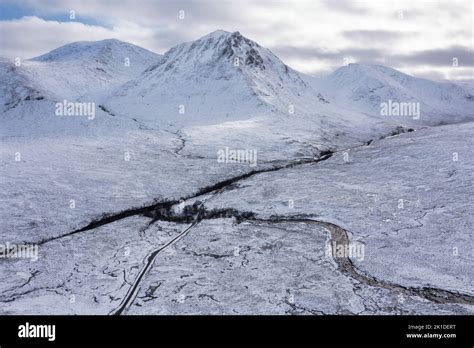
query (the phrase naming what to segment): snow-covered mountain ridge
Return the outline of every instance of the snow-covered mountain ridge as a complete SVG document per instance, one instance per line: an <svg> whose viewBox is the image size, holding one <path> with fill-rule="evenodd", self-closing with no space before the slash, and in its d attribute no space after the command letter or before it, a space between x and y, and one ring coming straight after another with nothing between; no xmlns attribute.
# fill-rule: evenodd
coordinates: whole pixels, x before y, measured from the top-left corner
<svg viewBox="0 0 474 348"><path fill-rule="evenodd" d="M380 111L380 104L390 100L394 102L411 102L420 103L422 118L428 123L435 124L439 122L444 123L460 121L474 114L474 96L466 86L449 82L436 82L408 75L394 69L378 65L350 64L338 69L328 76L318 79L312 79L313 87L320 90L324 90L327 96L338 103L359 111L378 115Z"/></svg>
<svg viewBox="0 0 474 348"><path fill-rule="evenodd" d="M136 77L150 65L160 60L161 56L137 46L117 40L112 39L93 42L77 42L65 45L41 56L27 60L15 62L3 58L0 62L0 68L3 84L0 98L2 109L4 110L22 101L34 99L31 94L40 94L46 98L55 100L72 99L78 99L86 95L93 96L104 92L113 87L124 83Z"/></svg>
<svg viewBox="0 0 474 348"><path fill-rule="evenodd" d="M302 96L306 93L307 101L311 100L308 93L311 89L298 73L285 64L269 50L246 38L237 32L216 31L193 42L184 43L170 49L159 63L147 69L144 75L118 89L110 101L111 107L120 110L132 110L142 115L157 118L168 118L178 113L178 105L184 105L187 120L212 118L214 120L224 120L230 118L246 118L262 113L267 113L276 110L286 113L290 104L303 110ZM157 100L159 100L159 108L154 107Z"/></svg>
<svg viewBox="0 0 474 348"><path fill-rule="evenodd" d="M310 115L353 112L364 113L384 121L380 111L381 103L388 102L405 103L410 102L419 103L422 115L414 124L432 124L457 122L472 118L474 97L466 87L452 83L435 82L410 76L390 68L374 65L352 64L340 68L328 76L319 79L310 77L291 69L269 50L236 32L232 33L218 30L195 41L181 44L170 49L160 62L148 68L143 75L119 88L108 101L111 109L123 110L136 113L146 119L173 121L181 105L185 110L187 122L207 122L209 117L214 121L247 118L269 113ZM413 123L409 117L403 116L389 121ZM159 109L155 106L159 100Z"/></svg>
<svg viewBox="0 0 474 348"><path fill-rule="evenodd" d="M217 30L195 41L177 45L161 56L134 45L115 40L71 43L15 66L12 61L0 61L0 73L4 82L0 91L0 101L3 112L26 103L31 110L36 103L45 101L80 100L94 102L111 115L120 115L126 124L135 119L148 127L206 125L246 120L263 120L268 127L292 128L338 134L355 128L362 133L386 124L383 129L400 124L412 127L473 120L474 96L465 85L436 82L413 77L387 67L358 64L349 64L322 78L313 78L293 70L269 50L240 34ZM419 103L422 117L388 117L381 114L380 107L383 102Z"/></svg>

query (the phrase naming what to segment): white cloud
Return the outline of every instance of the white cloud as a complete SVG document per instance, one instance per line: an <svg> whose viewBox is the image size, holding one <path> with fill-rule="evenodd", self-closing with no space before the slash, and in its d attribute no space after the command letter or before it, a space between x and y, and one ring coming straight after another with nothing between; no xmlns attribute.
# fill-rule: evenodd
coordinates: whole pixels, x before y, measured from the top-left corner
<svg viewBox="0 0 474 348"><path fill-rule="evenodd" d="M12 58L19 57L23 59L30 58L45 53L62 45L75 41L99 40L109 38L118 38L115 32L102 27L85 25L81 23L75 22L63 23L65 22L46 21L37 17L24 17L18 20L0 21L0 34L2 38L2 46L1 55Z"/></svg>

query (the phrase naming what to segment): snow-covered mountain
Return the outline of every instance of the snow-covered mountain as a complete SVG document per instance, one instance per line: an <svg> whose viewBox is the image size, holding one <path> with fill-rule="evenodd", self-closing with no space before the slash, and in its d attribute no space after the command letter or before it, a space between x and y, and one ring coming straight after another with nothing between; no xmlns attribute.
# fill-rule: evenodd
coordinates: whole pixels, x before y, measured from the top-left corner
<svg viewBox="0 0 474 348"><path fill-rule="evenodd" d="M164 125L175 125L175 127L215 125L225 122L248 120L262 120L272 133L286 132L320 134L323 140L334 135L358 134L383 132L397 125L420 125L457 122L473 118L474 97L470 88L452 83L440 83L412 77L390 68L357 64L350 64L323 78L313 78L291 69L269 50L236 32L232 33L218 30L192 42L183 43L172 48L162 56L133 45L116 40L71 43L40 56L23 62L19 67L7 60L0 60L0 73L3 83L0 90L1 109L6 111L23 103L28 103L28 112L17 111L22 116L35 109L34 104L45 108L34 120L33 125L42 117L46 119L51 116L51 106L45 106L43 101L81 100L95 102L109 115L120 115L127 125L133 120L141 127L158 127ZM420 118L381 115L381 103L396 102L420 103ZM10 120L17 117L6 117Z"/></svg>
<svg viewBox="0 0 474 348"><path fill-rule="evenodd" d="M400 103L420 103L420 119L415 121L422 124L450 123L461 121L474 116L474 96L466 86L456 84L448 82L436 82L407 75L394 69L378 65L350 64L340 68L324 78L314 79L312 84L314 88L325 92L328 97L339 105L370 114L381 116L381 103L388 103L389 100ZM406 122L410 119L405 117ZM403 120L403 116L398 119Z"/></svg>
<svg viewBox="0 0 474 348"><path fill-rule="evenodd" d="M55 112L57 102L73 102L80 101L88 104L98 114L104 114L99 105L102 95L108 95L110 90L138 76L150 65L160 60L161 56L134 45L116 40L105 40L94 42L78 42L66 45L36 58L19 62L6 59L0 59L0 77L2 81L0 89L0 109L1 135L17 135L34 137L42 135L60 134L65 135L79 134L108 133L113 129L127 129L132 120L116 120L105 113L105 117L87 116L95 119L95 123L86 117L58 117Z"/></svg>
<svg viewBox="0 0 474 348"><path fill-rule="evenodd" d="M21 62L18 66L6 59L0 60L0 72L4 83L0 92L0 99L4 110L23 101L28 101L41 96L54 100L77 99L86 95L90 98L113 87L124 83L137 76L150 65L160 60L161 56L140 47L113 39L94 42L77 42L65 45L38 57Z"/></svg>
<svg viewBox="0 0 474 348"><path fill-rule="evenodd" d="M179 117L180 107L184 110L186 122L203 121L210 118L214 121L219 120L246 118L273 111L277 111L288 114L289 105L293 105L294 109L309 111L308 102L314 93L298 73L285 64L269 50L243 36L238 32L232 33L218 30L193 42L184 43L170 49L159 63L148 68L144 75L118 89L109 103L111 109L130 112L154 119L175 119Z"/></svg>
<svg viewBox="0 0 474 348"><path fill-rule="evenodd" d="M73 78L69 82L71 88L88 93L95 89L103 88L107 88L111 86L124 83L138 76L149 66L160 60L161 56L135 45L113 39L94 42L76 42L63 46L48 53L32 59L33 62L40 62L47 63L48 68L54 67L65 69L73 69L72 74ZM80 72L80 76L75 74Z"/></svg>
<svg viewBox="0 0 474 348"><path fill-rule="evenodd" d="M274 113L288 115L291 109L298 115L319 115L338 114L344 123L348 112L360 114L353 116L364 122L363 113L381 121L418 125L459 122L471 118L473 113L474 97L467 88L451 83L441 83L413 77L387 67L357 64L352 64L340 68L327 77L316 79L294 71L268 50L237 32L232 33L218 30L195 41L181 44L169 50L158 63L148 68L140 78L132 81L117 89L107 102L108 108L128 114L132 113L146 120L161 121L186 124L215 122L224 120L245 119ZM421 117L412 117L381 114L381 104L390 102L405 103L419 103Z"/></svg>

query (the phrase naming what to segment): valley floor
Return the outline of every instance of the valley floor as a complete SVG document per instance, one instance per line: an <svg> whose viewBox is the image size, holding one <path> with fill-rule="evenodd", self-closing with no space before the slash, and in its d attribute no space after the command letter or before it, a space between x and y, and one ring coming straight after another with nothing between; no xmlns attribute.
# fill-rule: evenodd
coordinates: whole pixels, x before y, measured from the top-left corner
<svg viewBox="0 0 474 348"><path fill-rule="evenodd" d="M20 138L5 139L2 148L3 205L0 214L3 225L0 240L13 244L34 243L39 245L39 260L0 258L0 314L474 314L473 204L474 160L472 156L474 126L473 122L423 129L328 153L320 161L307 156L288 161L270 159L255 168L243 165L216 163L215 151L191 151L200 147L180 134L149 129L118 139L71 139L67 144L54 138L40 139L34 144ZM22 161L11 161L14 153L22 153ZM125 154L129 151L130 160L120 160Z"/></svg>

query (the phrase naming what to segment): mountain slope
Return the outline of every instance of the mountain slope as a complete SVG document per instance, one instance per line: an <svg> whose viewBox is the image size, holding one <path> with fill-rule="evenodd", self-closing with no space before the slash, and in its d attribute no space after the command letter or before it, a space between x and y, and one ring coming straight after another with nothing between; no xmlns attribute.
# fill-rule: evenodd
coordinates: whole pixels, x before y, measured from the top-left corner
<svg viewBox="0 0 474 348"><path fill-rule="evenodd" d="M139 75L146 68L160 60L161 56L135 45L113 39L92 42L76 42L58 48L50 52L32 59L30 61L49 63L50 66L57 66L64 65L70 68L81 64L82 71L91 77L95 77L97 81L103 81L124 82Z"/></svg>
<svg viewBox="0 0 474 348"><path fill-rule="evenodd" d="M6 111L17 106L21 101L41 100L44 98L44 93L40 89L39 85L34 81L32 80L27 72L14 64L14 62L0 56L0 75L2 83L0 86L0 111Z"/></svg>
<svg viewBox="0 0 474 348"><path fill-rule="evenodd" d="M2 124L1 135L11 135L34 136L49 134L90 134L96 130L102 133L115 129L131 128L132 120L116 120L99 108L101 96L108 94L110 90L138 76L149 66L160 60L161 56L134 45L116 40L105 40L94 42L77 42L63 46L44 55L23 62L18 66L8 59L0 59L0 77L2 81L0 89L0 115ZM56 115L56 102L73 102L78 101L94 104L95 114L103 117L60 117Z"/></svg>
<svg viewBox="0 0 474 348"><path fill-rule="evenodd" d="M23 101L34 99L36 95L41 94L52 100L73 100L83 97L91 99L97 94L102 93L113 87L124 83L137 76L150 65L160 60L161 56L134 45L116 40L105 40L94 42L78 42L66 45L38 57L21 62L21 66L16 66L5 58L0 61L0 73L4 82L0 94L0 101L4 110Z"/></svg>
<svg viewBox="0 0 474 348"><path fill-rule="evenodd" d="M150 65L160 60L161 56L137 46L117 40L112 39L93 42L77 42L63 46L48 53L32 59L29 63L37 75L44 83L45 87L52 89L61 88L55 93L60 96L64 87L74 97L86 94L90 95L124 83L138 76Z"/></svg>
<svg viewBox="0 0 474 348"><path fill-rule="evenodd" d="M443 82L436 82L410 76L394 69L377 65L350 64L337 70L324 78L312 80L314 88L324 91L330 99L334 100L337 104L374 115L382 117L380 104L389 102L420 103L420 118L414 123L423 124L450 123L474 118L474 97L467 88L453 83ZM400 116L397 120L410 122L410 117Z"/></svg>
<svg viewBox="0 0 474 348"><path fill-rule="evenodd" d="M206 118L212 121L245 118L276 111L288 114L289 105L294 105L295 109L301 110L307 107L307 100L303 102L305 96L313 94L310 88L296 71L292 70L270 51L243 36L238 32L231 33L219 30L192 42L181 44L169 50L160 62L146 70L140 79L132 81L116 91L109 103L111 109L132 111L146 118L172 120L177 122L184 118L188 123L193 121L206 122ZM180 104L184 107L184 115L179 113Z"/></svg>

